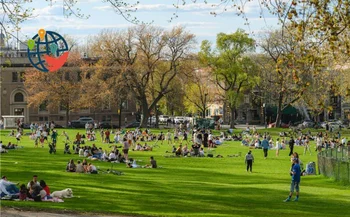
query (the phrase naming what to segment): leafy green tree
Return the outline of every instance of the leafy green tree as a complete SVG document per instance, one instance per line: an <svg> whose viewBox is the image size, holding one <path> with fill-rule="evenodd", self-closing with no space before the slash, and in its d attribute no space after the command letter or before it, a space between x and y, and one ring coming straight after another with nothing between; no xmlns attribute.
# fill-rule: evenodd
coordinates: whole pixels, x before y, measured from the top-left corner
<svg viewBox="0 0 350 217"><path fill-rule="evenodd" d="M231 115L230 127L234 128L235 112L243 96L243 91L253 84L257 78L254 74L254 64L247 55L250 52L255 50L255 41L246 34L244 30L238 29L235 33L229 34L221 33L217 34L216 49L212 51L211 47L211 43L207 41L203 41L201 45L201 50L199 53L199 59L203 65L210 67L217 84L224 92L225 100L230 109Z"/></svg>

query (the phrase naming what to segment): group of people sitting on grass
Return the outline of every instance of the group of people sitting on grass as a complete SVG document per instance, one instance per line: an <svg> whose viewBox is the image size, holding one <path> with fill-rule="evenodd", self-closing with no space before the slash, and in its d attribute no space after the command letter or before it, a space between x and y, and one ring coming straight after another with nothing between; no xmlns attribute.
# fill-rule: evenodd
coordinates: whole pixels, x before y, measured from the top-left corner
<svg viewBox="0 0 350 217"><path fill-rule="evenodd" d="M82 163L79 159L77 162L77 164L75 164L73 159L71 159L68 163L66 167L66 171L69 172L84 173L97 174L98 172L96 166L91 163L92 162L88 163L86 159L83 159Z"/></svg>
<svg viewBox="0 0 350 217"><path fill-rule="evenodd" d="M23 146L19 146L16 144L14 144L10 142L6 145L3 144L1 140L0 142L0 153L7 153L7 150L16 149L21 147Z"/></svg>
<svg viewBox="0 0 350 217"><path fill-rule="evenodd" d="M152 146L151 146L146 143L142 146L139 142L134 149L131 150L136 151L151 151L153 150Z"/></svg>
<svg viewBox="0 0 350 217"><path fill-rule="evenodd" d="M187 156L200 157L204 157L205 155L204 148L200 145L198 143L194 143L191 147L190 149L189 149L187 144L183 146L181 142L177 148L175 145L173 145L171 153L175 154L174 155L179 157L182 156L189 157ZM169 153L169 151L166 151L166 153Z"/></svg>
<svg viewBox="0 0 350 217"><path fill-rule="evenodd" d="M50 189L47 185L45 181L43 180L38 181L38 176L34 175L32 180L28 182L28 184L27 185L23 184L19 186L19 183L15 183L8 181L6 176L2 176L2 178L0 181L0 193L1 193L0 197L3 199L10 199L29 200L40 201L49 199L53 199L50 195Z"/></svg>

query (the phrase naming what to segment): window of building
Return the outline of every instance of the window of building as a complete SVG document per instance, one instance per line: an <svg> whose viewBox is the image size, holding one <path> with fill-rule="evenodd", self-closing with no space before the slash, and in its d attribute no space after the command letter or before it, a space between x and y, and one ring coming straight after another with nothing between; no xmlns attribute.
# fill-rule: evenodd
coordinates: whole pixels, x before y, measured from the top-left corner
<svg viewBox="0 0 350 217"><path fill-rule="evenodd" d="M111 115L106 115L108 116L102 116L102 121L111 121L112 117Z"/></svg>
<svg viewBox="0 0 350 217"><path fill-rule="evenodd" d="M15 94L14 98L14 102L24 102L24 97L22 93L19 92Z"/></svg>
<svg viewBox="0 0 350 217"><path fill-rule="evenodd" d="M127 100L122 103L122 108L124 109L128 109L128 101Z"/></svg>
<svg viewBox="0 0 350 217"><path fill-rule="evenodd" d="M48 117L39 117L39 121L48 121Z"/></svg>
<svg viewBox="0 0 350 217"><path fill-rule="evenodd" d="M49 102L45 101L43 103L39 105L39 112L43 112L48 111L47 107L48 103Z"/></svg>
<svg viewBox="0 0 350 217"><path fill-rule="evenodd" d="M14 111L14 115L24 115L24 108L15 108Z"/></svg>
<svg viewBox="0 0 350 217"><path fill-rule="evenodd" d="M18 73L16 72L12 72L12 82L18 82Z"/></svg>
<svg viewBox="0 0 350 217"><path fill-rule="evenodd" d="M20 82L24 82L25 80L25 72L20 72L19 75L20 73L20 77L19 78Z"/></svg>

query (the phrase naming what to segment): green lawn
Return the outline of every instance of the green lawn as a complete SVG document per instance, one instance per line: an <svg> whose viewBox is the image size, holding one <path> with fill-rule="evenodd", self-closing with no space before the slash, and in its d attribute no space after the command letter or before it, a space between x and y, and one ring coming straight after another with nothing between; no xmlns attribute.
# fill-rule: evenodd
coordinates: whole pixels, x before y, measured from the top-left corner
<svg viewBox="0 0 350 217"><path fill-rule="evenodd" d="M57 154L53 155L48 154L48 147L42 148L34 148L34 142L26 136L22 140L23 149L11 150L6 154L1 154L1 176L6 175L10 181L27 183L35 173L41 179L45 180L52 191L72 188L75 197L71 199L65 199L65 203L1 201L1 206L8 206L36 210L86 212L131 215L157 216L288 216L350 216L350 186L345 186L322 176L312 176L302 177L301 186L300 201L286 203L282 201L287 197L290 185L290 164L289 150L280 150L280 156L276 158L274 150L269 151L268 159L263 159L263 150L253 150L255 161L252 174L245 172L244 156L249 149L241 146L239 142L226 142L220 147L216 149L215 154L221 154L225 158L163 158L166 150L171 150L171 146L165 144L151 152L138 152L130 151L130 157L144 161L139 163L143 165L149 162L149 156L154 156L159 166L164 167L158 169L126 168L124 164L114 164L114 169L122 171L126 174L121 176L109 174L79 174L64 172L68 159L83 160L76 155L63 155L63 137L59 137ZM315 143L311 142L313 151L312 155L299 155L305 166L308 161L316 161ZM10 141L15 143L15 138L7 136L10 131L2 130L0 134L0 139L6 144ZM103 162L94 162L94 164L105 170L111 167L111 163ZM227 158L227 154L236 154L242 151L242 157ZM109 150L108 146L98 141L97 146ZM68 130L72 139L78 130ZM276 137L278 129L268 130ZM296 147L297 152L302 153L302 147ZM63 129L58 129L60 135Z"/></svg>

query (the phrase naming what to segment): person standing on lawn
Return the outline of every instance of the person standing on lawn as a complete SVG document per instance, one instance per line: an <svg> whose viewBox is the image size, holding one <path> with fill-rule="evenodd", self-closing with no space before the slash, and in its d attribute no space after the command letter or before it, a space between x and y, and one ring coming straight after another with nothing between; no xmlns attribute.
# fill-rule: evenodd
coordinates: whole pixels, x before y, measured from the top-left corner
<svg viewBox="0 0 350 217"><path fill-rule="evenodd" d="M265 135L264 139L261 144L263 149L264 155L264 159L266 159L268 155L269 143L269 142L266 138L266 137Z"/></svg>
<svg viewBox="0 0 350 217"><path fill-rule="evenodd" d="M295 142L292 136L291 139L289 141L289 145L290 151L289 155L290 157L293 153L294 146Z"/></svg>
<svg viewBox="0 0 350 217"><path fill-rule="evenodd" d="M294 190L296 191L296 198L292 201L298 201L299 197L299 188L301 173L300 164L299 166L299 161L297 158L293 158L293 164L294 164L290 173L292 177L290 189L290 193L287 199L284 200L284 202L288 202L290 201L293 194Z"/></svg>
<svg viewBox="0 0 350 217"><path fill-rule="evenodd" d="M245 159L245 163L247 166L246 171L247 169L247 173L249 170L250 168L250 173L252 173L252 165L254 161L254 159L253 154L252 156L250 149L249 152L246 154Z"/></svg>

